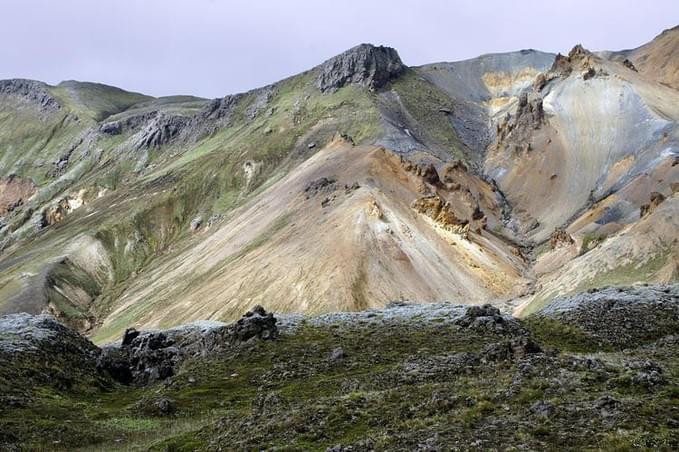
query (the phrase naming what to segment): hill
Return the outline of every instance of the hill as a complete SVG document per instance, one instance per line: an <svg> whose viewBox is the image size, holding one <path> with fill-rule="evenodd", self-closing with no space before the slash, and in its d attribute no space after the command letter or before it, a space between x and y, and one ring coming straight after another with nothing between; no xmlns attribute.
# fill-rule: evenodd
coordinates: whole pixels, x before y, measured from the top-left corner
<svg viewBox="0 0 679 452"><path fill-rule="evenodd" d="M112 340L128 327L165 327L200 319L231 320L256 302L279 312L317 313L378 308L396 299L493 305L524 315L541 309L556 297L606 285L677 281L678 91L612 53L592 53L577 45L567 57L531 50L482 56L468 61L407 67L394 49L361 44L305 72L265 87L212 100L180 96L157 99L98 84L67 81L57 86L26 80L0 81L0 313L47 312L102 341Z"/></svg>

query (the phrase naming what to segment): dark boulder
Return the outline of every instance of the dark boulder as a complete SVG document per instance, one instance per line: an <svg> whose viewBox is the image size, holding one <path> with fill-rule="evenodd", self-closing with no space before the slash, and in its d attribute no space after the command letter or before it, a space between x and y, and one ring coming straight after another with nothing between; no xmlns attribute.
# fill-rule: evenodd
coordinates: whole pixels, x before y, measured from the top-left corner
<svg viewBox="0 0 679 452"><path fill-rule="evenodd" d="M204 356L234 347L253 339L271 340L278 337L277 320L272 313L268 313L262 306L256 306L235 323L227 325L219 322L199 322L162 331L153 331L139 332L132 328L126 330L120 345L104 346L97 362L98 370L106 372L117 381L124 384L146 385L173 377L179 364L188 358Z"/></svg>
<svg viewBox="0 0 679 452"><path fill-rule="evenodd" d="M108 373L113 379L123 384L128 385L132 383L134 378L132 373L131 366L128 354L120 348L115 346L104 346L97 360L97 370Z"/></svg>
<svg viewBox="0 0 679 452"><path fill-rule="evenodd" d="M257 305L252 310L247 312L236 324L234 333L236 338L241 341L247 341L256 337L260 339L268 340L275 339L278 335L278 330L276 326L277 320L272 313L267 313L262 306Z"/></svg>
<svg viewBox="0 0 679 452"><path fill-rule="evenodd" d="M165 397L154 398L144 397L135 404L132 410L135 414L141 413L141 414L149 416L171 416L177 411L175 401L169 398Z"/></svg>
<svg viewBox="0 0 679 452"><path fill-rule="evenodd" d="M122 340L122 344L123 346L131 344L133 340L139 336L140 332L133 328L127 328L125 332Z"/></svg>

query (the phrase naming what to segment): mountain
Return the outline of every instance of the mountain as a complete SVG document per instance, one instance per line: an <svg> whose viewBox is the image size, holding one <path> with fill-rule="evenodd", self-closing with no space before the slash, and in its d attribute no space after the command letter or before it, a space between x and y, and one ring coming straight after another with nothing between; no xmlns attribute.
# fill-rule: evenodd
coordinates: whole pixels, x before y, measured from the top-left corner
<svg viewBox="0 0 679 452"><path fill-rule="evenodd" d="M538 311L557 297L608 285L677 281L677 212L679 94L649 55L665 55L671 44L664 34L635 51L593 53L577 45L566 57L531 50L483 56L460 62L407 67L394 49L361 44L305 72L262 88L213 100L184 96L154 98L99 84L68 82L55 86L28 80L0 81L0 313L50 313L100 342L116 339L127 327L167 327L196 320L232 320L256 303L274 311L316 313L379 308L394 300L491 304L521 316Z"/></svg>

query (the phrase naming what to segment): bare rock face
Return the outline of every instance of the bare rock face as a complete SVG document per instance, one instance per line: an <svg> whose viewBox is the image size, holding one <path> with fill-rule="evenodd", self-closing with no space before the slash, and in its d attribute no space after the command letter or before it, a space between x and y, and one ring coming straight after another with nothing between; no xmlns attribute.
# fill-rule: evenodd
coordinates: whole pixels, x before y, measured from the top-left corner
<svg viewBox="0 0 679 452"><path fill-rule="evenodd" d="M39 105L42 110L48 112L55 112L60 110L61 106L55 98L48 91L45 84L37 81L21 79L0 80L0 94L7 94L19 96Z"/></svg>
<svg viewBox="0 0 679 452"><path fill-rule="evenodd" d="M375 90L384 86L387 82L403 73L406 68L395 49L381 46L377 47L369 44L361 44L327 61L320 66L318 75L316 79L316 86L323 92L333 92L349 84L355 84Z"/></svg>
<svg viewBox="0 0 679 452"><path fill-rule="evenodd" d="M103 124L99 127L99 131L107 135L117 135L129 131L139 129L153 120L159 114L158 110L131 116L120 120L107 122Z"/></svg>
<svg viewBox="0 0 679 452"><path fill-rule="evenodd" d="M236 94L234 95L228 95L222 98L218 98L213 100L198 113L197 117L199 121L221 119L225 118L228 119L233 112L238 102L244 98L245 94Z"/></svg>
<svg viewBox="0 0 679 452"><path fill-rule="evenodd" d="M469 229L469 221L459 218L454 212L450 202L443 200L439 195L430 195L418 199L413 202L412 206L417 212L427 216L444 229L466 236Z"/></svg>
<svg viewBox="0 0 679 452"><path fill-rule="evenodd" d="M178 136L183 129L190 123L190 119L182 116L160 113L141 131L138 134L135 140L135 146L137 149L158 147L168 143L174 138Z"/></svg>
<svg viewBox="0 0 679 452"><path fill-rule="evenodd" d="M37 186L32 180L19 177L13 174L0 179L0 217L12 212L24 204L37 190Z"/></svg>
<svg viewBox="0 0 679 452"><path fill-rule="evenodd" d="M555 229L550 238L549 243L551 248L555 249L562 246L568 246L573 244L574 240L571 235L567 233L565 229L561 228Z"/></svg>

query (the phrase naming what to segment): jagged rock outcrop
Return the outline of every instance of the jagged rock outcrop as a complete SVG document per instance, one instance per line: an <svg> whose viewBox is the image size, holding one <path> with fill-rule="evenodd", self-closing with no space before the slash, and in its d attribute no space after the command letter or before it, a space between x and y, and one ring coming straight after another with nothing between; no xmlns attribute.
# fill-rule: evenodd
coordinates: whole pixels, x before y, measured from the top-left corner
<svg viewBox="0 0 679 452"><path fill-rule="evenodd" d="M168 113L158 113L143 130L139 132L133 140L133 146L137 149L158 147L167 144L173 139L178 136L185 127L191 123L190 119L183 116L167 114Z"/></svg>
<svg viewBox="0 0 679 452"><path fill-rule="evenodd" d="M276 89L272 84L263 88L250 91L249 93L253 98L251 102L245 110L245 115L248 119L252 120L262 111L266 108L273 97L276 93Z"/></svg>
<svg viewBox="0 0 679 452"><path fill-rule="evenodd" d="M107 135L118 135L125 132L139 129L157 117L159 113L158 111L152 111L141 114L133 115L119 120L107 122L101 125L98 130Z"/></svg>
<svg viewBox="0 0 679 452"><path fill-rule="evenodd" d="M459 218L455 213L450 202L444 200L438 195L430 195L418 199L413 202L412 206L417 212L425 215L433 220L437 224L449 231L465 235L469 229L469 221Z"/></svg>
<svg viewBox="0 0 679 452"><path fill-rule="evenodd" d="M498 308L488 304L484 305L467 307L463 315L455 320L454 324L467 328L475 330L481 330L499 333L520 333L523 329L515 320L502 314Z"/></svg>
<svg viewBox="0 0 679 452"><path fill-rule="evenodd" d="M406 69L395 49L381 46L377 47L369 44L361 44L324 62L318 69L319 73L316 78L316 86L323 92L332 92L349 84L355 84L373 89L382 88L387 82L403 73Z"/></svg>
<svg viewBox="0 0 679 452"><path fill-rule="evenodd" d="M145 385L172 377L178 365L187 358L207 355L257 338L263 340L272 340L278 337L277 318L260 306L256 306L235 323L228 325L218 322L199 322L163 331L138 331L134 329L126 330L121 343L105 346L102 350L97 362L98 369L109 374L114 379L124 384Z"/></svg>
<svg viewBox="0 0 679 452"><path fill-rule="evenodd" d="M19 96L39 105L42 110L46 112L55 112L60 110L61 106L57 100L49 92L44 83L32 80L20 79L11 79L7 80L0 80L0 94L7 94Z"/></svg>
<svg viewBox="0 0 679 452"><path fill-rule="evenodd" d="M566 77L576 70L586 70L592 67L591 62L593 57L592 53L581 45L577 43L571 50L567 56L558 54L549 72L557 76Z"/></svg>
<svg viewBox="0 0 679 452"><path fill-rule="evenodd" d="M213 100L199 112L197 116L198 120L205 120L228 119L233 112L238 102L244 98L245 94L241 93L240 94L228 95L222 98L218 98Z"/></svg>
<svg viewBox="0 0 679 452"><path fill-rule="evenodd" d="M556 228L550 237L549 244L552 249L555 249L562 246L568 246L573 244L574 240L570 234L568 234L564 228Z"/></svg>
<svg viewBox="0 0 679 452"><path fill-rule="evenodd" d="M276 326L277 320L272 313L268 312L261 306L257 305L250 311L249 311L240 319L236 323L233 327L233 336L239 341L244 342L254 338L265 340L270 340L275 339L278 335L278 330Z"/></svg>

